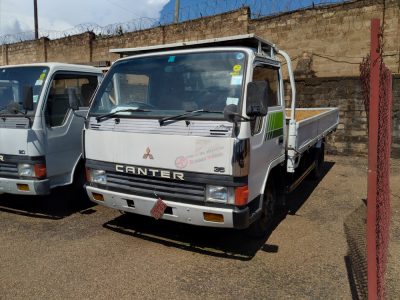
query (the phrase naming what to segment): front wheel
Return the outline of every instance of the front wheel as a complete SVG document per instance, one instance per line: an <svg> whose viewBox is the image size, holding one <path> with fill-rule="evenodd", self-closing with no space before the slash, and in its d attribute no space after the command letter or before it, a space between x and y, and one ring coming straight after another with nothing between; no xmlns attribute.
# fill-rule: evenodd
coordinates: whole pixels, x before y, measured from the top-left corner
<svg viewBox="0 0 400 300"><path fill-rule="evenodd" d="M252 237L259 238L264 237L273 224L273 218L275 213L276 207L276 192L274 186L269 183L266 188L264 193L264 197L262 205L262 210L261 215L256 221L251 224L247 230L248 235Z"/></svg>

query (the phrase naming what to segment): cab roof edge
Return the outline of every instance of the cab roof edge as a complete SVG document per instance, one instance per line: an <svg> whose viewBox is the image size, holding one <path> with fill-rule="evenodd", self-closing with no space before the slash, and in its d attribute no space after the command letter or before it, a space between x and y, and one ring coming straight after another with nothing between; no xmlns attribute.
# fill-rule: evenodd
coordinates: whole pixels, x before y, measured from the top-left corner
<svg viewBox="0 0 400 300"><path fill-rule="evenodd" d="M213 46L226 46L247 47L255 49L257 53L269 56L274 58L275 44L272 43L252 33L253 34L248 34L224 37L191 41L186 41L175 43L156 45L143 47L129 48L122 48L110 49L111 53L119 54L121 57L131 55L162 51L183 49L202 48Z"/></svg>

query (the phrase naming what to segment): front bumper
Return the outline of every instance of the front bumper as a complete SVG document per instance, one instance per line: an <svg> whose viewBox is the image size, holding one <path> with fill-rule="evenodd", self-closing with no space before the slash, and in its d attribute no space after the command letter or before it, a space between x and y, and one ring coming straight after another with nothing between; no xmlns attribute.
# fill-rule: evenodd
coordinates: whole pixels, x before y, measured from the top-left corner
<svg viewBox="0 0 400 300"><path fill-rule="evenodd" d="M18 179L0 178L0 194L3 193L23 195L46 195L50 193L50 186L49 179L39 180L32 179L30 180L22 179ZM28 190L22 190L18 189L17 184L23 184L28 186Z"/></svg>
<svg viewBox="0 0 400 300"><path fill-rule="evenodd" d="M225 208L196 205L178 202L163 200L172 210L172 214L164 214L161 219L194 225L211 227L232 228L241 229L246 228L250 225L249 209L247 206L242 209L236 208ZM128 194L105 190L86 185L86 189L89 197L93 202L115 209L147 216L151 216L150 212L154 205L157 199L140 196L136 196ZM223 215L223 222L212 222L204 220L204 213L213 213ZM103 195L105 201L100 201L94 200L92 193L97 193ZM134 204L134 207L128 205L127 200L132 200Z"/></svg>

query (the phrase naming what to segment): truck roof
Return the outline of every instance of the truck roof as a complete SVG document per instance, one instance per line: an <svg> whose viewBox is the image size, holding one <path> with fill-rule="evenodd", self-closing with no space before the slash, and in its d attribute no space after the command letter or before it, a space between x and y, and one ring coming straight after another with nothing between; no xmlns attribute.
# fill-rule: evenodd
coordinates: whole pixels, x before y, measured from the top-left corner
<svg viewBox="0 0 400 300"><path fill-rule="evenodd" d="M246 34L244 35L240 35L216 38L201 40L183 42L150 46L143 47L110 49L110 52L118 54L122 57L132 55L142 54L150 52L156 52L168 50L175 50L197 48L214 47L225 46L246 47L253 48L259 54L274 57L276 49L274 44L254 34Z"/></svg>
<svg viewBox="0 0 400 300"><path fill-rule="evenodd" d="M75 64L62 63L54 62L44 62L42 63L18 64L19 65L5 65L0 67L0 68L4 68L25 67L33 67L31 66L47 67L53 71L63 70L68 71L72 71L89 72L102 74L102 73L101 69L92 66Z"/></svg>

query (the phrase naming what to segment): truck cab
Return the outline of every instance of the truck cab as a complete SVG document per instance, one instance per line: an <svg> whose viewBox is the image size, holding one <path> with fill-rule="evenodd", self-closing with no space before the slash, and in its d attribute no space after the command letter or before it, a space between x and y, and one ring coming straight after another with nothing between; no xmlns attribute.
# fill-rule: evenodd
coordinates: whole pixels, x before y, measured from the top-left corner
<svg viewBox="0 0 400 300"><path fill-rule="evenodd" d="M252 35L130 49L117 49L113 51L125 55L131 55L114 63L98 90L89 112L84 134L84 151L88 182L86 188L90 199L97 203L119 210L195 225L216 227L245 228L257 223L255 231L263 231L273 202L281 190L281 178L295 170L300 164L302 153L313 147L321 147L325 135L334 130L337 119L337 109L326 109L325 114L329 120L326 125L297 139L299 123L287 117L285 106L281 62L277 56L279 50L272 43ZM286 59L290 60L287 54L281 51ZM293 76L291 89L295 90ZM314 120L311 125L320 126Z"/></svg>
<svg viewBox="0 0 400 300"><path fill-rule="evenodd" d="M31 195L42 195L49 194L51 189L55 187L70 184L84 173L81 157L82 148L81 135L85 117L93 94L102 75L101 71L93 67L88 66L57 63L41 63L0 67L0 193ZM78 103L76 110L72 110L70 106L72 102Z"/></svg>

